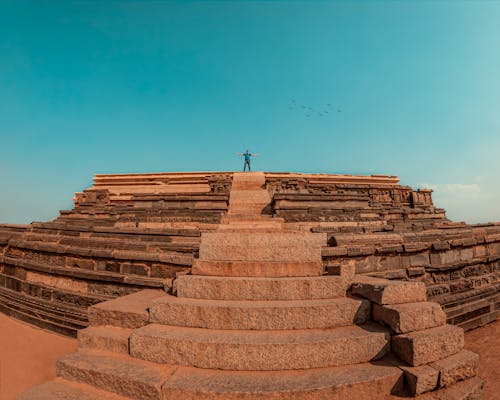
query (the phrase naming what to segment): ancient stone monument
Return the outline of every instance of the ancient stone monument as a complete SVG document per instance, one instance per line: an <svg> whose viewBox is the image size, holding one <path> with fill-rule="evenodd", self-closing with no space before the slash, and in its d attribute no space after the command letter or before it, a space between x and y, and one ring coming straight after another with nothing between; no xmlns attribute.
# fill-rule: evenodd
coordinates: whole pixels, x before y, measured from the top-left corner
<svg viewBox="0 0 500 400"><path fill-rule="evenodd" d="M496 319L499 307L500 224L467 225L446 220L444 210L433 207L430 191L400 186L397 177L270 173L204 173L97 175L93 187L75 195L75 209L63 212L55 221L24 226L3 225L0 229L0 311L57 332L78 337L79 352L62 357L57 364L58 378L22 394L20 399L396 399L481 399L483 382L477 375L478 355L463 349L464 331Z"/></svg>

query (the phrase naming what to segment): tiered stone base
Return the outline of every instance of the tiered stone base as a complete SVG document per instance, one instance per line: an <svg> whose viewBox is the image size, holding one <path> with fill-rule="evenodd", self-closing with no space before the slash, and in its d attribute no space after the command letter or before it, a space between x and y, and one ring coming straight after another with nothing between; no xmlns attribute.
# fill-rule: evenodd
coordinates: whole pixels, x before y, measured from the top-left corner
<svg viewBox="0 0 500 400"><path fill-rule="evenodd" d="M425 284L353 276L353 268L339 267L337 275L324 276L320 247L326 243L326 235L284 228L280 220L274 221L261 215L269 198L263 186L263 174L254 173L234 176L228 216L219 230L202 233L199 257L190 275L179 276L174 283L172 295L159 290L149 290L92 306L88 316L92 326L79 332L79 352L61 358L56 365L59 380L29 391L19 399L88 399L92 396L107 399L115 395L138 400L185 399L262 399L340 400L348 398L377 400L406 397L430 399L471 400L481 398L482 382L476 378L477 364L474 354L463 351L463 329L445 325L445 316L439 305L426 302Z"/></svg>

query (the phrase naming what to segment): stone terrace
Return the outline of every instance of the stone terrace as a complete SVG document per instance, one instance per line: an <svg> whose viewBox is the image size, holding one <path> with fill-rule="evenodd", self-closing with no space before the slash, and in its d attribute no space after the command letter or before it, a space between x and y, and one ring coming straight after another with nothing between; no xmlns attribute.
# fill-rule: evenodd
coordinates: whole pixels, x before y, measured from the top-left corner
<svg viewBox="0 0 500 400"><path fill-rule="evenodd" d="M229 208L217 230L202 230L199 253L190 274L177 274L171 290L149 289L91 306L89 310L90 326L78 332L78 352L61 357L57 363L57 379L24 393L19 400L66 399L242 399L395 399L399 398L473 400L482 398L482 380L477 377L478 359L476 354L463 350L464 338L463 329L446 323L446 317L439 304L426 301L426 286L422 282L391 280L355 274L355 265L339 264L325 275L321 249L327 244L327 234L284 223L283 219L263 214L269 208L264 199L272 199L264 186L265 178L263 172L233 175L233 187L238 194L230 199Z"/></svg>
<svg viewBox="0 0 500 400"><path fill-rule="evenodd" d="M75 209L62 212L53 222L35 222L26 226L0 225L0 310L19 319L66 335L75 336L77 330L88 325L87 307L100 302L135 292L144 288L159 288L170 287L172 279L177 272L190 268L199 248L201 229L213 229L227 211L231 184L231 175L226 173L165 173L161 174L97 175L93 187L75 195Z"/></svg>
<svg viewBox="0 0 500 400"><path fill-rule="evenodd" d="M201 234L227 225L227 220L248 226L250 222L243 214L248 207L257 207L260 217L251 219L252 228L291 228L282 234L282 244L275 245L286 250L286 239L298 236L291 229L327 235L322 251L324 274L335 274L342 266L354 266L356 273L394 280L412 280L426 283L429 299L440 303L446 311L448 322L470 329L496 319L499 308L500 224L469 225L448 221L443 210L433 206L431 191L401 186L397 177L380 175L362 176L318 174L261 173L253 188L241 177L237 186L232 188L233 172L176 173L96 175L93 187L75 195L75 207L50 222L37 222L26 226L0 225L0 307L2 312L64 334L75 335L77 330L88 325L87 306L147 288L169 288L176 275L190 269L198 260ZM260 230L261 242L253 249L254 253L273 233ZM241 263L224 264L226 270L245 267ZM292 261L282 268L292 272ZM214 236L214 247L219 240ZM233 206L230 212L230 196Z"/></svg>

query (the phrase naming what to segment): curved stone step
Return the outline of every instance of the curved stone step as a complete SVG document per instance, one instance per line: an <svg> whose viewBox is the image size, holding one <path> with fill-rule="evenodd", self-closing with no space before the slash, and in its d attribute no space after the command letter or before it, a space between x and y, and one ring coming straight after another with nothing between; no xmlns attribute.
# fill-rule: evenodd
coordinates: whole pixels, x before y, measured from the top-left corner
<svg viewBox="0 0 500 400"><path fill-rule="evenodd" d="M145 325L149 322L149 315L148 308L153 300L167 295L163 290L151 289L146 289L135 293L97 304L88 308L88 317L91 326L106 326L106 325L132 329Z"/></svg>
<svg viewBox="0 0 500 400"><path fill-rule="evenodd" d="M338 367L293 371L258 371L246 372L210 370L186 367L179 367L163 386L164 399L200 400L263 400L267 399L280 400L331 400L362 399L381 400L389 398L391 392L399 391L402 380L402 371L390 363L382 363L374 362Z"/></svg>
<svg viewBox="0 0 500 400"><path fill-rule="evenodd" d="M308 300L264 301L229 301L180 298L173 296L166 296L154 301L150 308L151 322L161 324L188 327L229 330L283 330L325 328L331 328L365 323L370 318L370 302L364 299L344 298Z"/></svg>
<svg viewBox="0 0 500 400"><path fill-rule="evenodd" d="M352 364L365 362L382 357L389 350L389 333L379 325L371 324L330 329L318 329L275 331L215 330L169 326L156 324L150 324L134 331L130 338L130 354L135 357L154 362L214 369L258 371L269 370L284 370L317 368Z"/></svg>
<svg viewBox="0 0 500 400"><path fill-rule="evenodd" d="M268 278L212 276L194 275L185 275L177 277L174 283L174 288L177 292L177 297L195 298L213 300L301 300L328 299L345 296L349 284L343 277L339 276L295 277Z"/></svg>
<svg viewBox="0 0 500 400"><path fill-rule="evenodd" d="M78 341L78 348L83 349L90 349L108 351L116 353L129 354L129 339L132 329L115 327L113 326L91 326L78 331L77 335Z"/></svg>
<svg viewBox="0 0 500 400"><path fill-rule="evenodd" d="M48 382L29 390L17 397L17 400L97 400L129 400L131 399L116 394L97 389L91 386L74 382L71 382L57 377L55 380Z"/></svg>
<svg viewBox="0 0 500 400"><path fill-rule="evenodd" d="M175 367L157 364L135 359L129 356L120 356L109 353L93 351L81 351L61 357L56 363L57 376L72 381L85 384L137 400L162 400L161 389L162 385L174 371Z"/></svg>

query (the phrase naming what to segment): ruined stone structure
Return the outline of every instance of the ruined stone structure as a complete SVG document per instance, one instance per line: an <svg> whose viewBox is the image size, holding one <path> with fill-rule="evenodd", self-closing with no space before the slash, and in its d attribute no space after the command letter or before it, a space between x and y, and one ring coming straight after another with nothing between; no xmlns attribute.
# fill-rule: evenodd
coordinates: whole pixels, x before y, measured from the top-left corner
<svg viewBox="0 0 500 400"><path fill-rule="evenodd" d="M420 399L481 399L482 381L476 376L478 356L463 350L463 330L455 325L471 328L495 320L499 306L500 224L469 225L447 221L444 210L433 207L430 191L400 186L396 177L260 173L189 173L179 174L96 175L94 187L75 195L75 209L63 212L55 221L21 226L6 225L1 227L0 308L4 313L70 336L78 333L79 351L57 361L58 378L23 395L21 399L116 399L120 398L147 399L286 399L384 399L416 396Z"/></svg>

